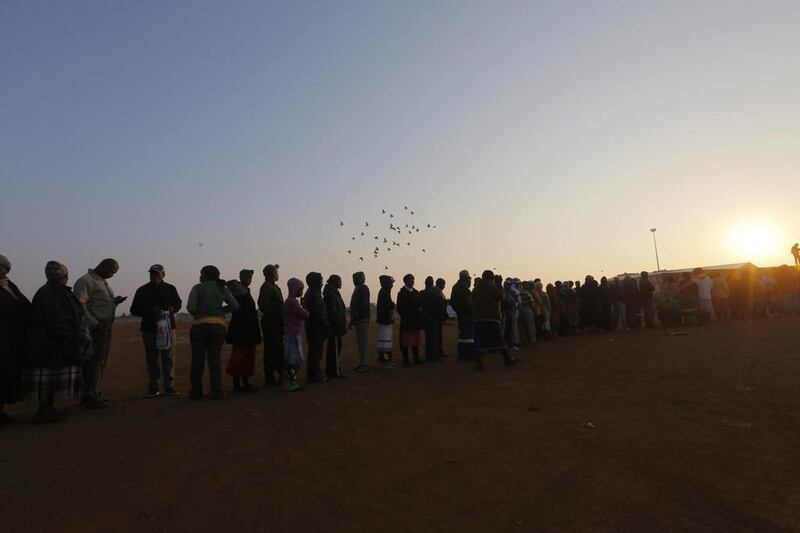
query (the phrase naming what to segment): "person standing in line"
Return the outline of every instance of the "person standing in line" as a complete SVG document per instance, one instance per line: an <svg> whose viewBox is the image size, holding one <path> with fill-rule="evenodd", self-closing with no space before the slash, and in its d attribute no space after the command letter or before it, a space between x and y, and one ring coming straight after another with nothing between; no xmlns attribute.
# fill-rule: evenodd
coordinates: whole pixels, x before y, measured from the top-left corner
<svg viewBox="0 0 800 533"><path fill-rule="evenodd" d="M713 301L712 296L713 282L705 273L702 268L694 268L692 273L697 287L698 297L698 314L701 323L709 323L713 318Z"/></svg>
<svg viewBox="0 0 800 533"><path fill-rule="evenodd" d="M92 340L89 331L90 320L85 314L85 310L68 285L68 270L66 266L55 261L48 261L45 268L47 283L37 291L32 300L28 329L28 341L22 380L24 399L39 401L39 407L33 423L49 423L65 421L69 412L55 407L55 401L76 399L81 391L81 366L91 348Z"/></svg>
<svg viewBox="0 0 800 533"><path fill-rule="evenodd" d="M283 307L286 337L285 342L285 349L282 364L283 373L281 383L283 390L287 392L303 390L297 382L297 376L304 361L302 340L305 322L309 317L308 311L302 307L301 300L304 289L304 283L296 278L292 278L287 282L288 290L288 296Z"/></svg>
<svg viewBox="0 0 800 533"><path fill-rule="evenodd" d="M102 389L103 374L108 360L111 338L111 334L117 306L125 301L128 297L115 296L107 281L119 271L119 265L116 260L109 258L103 260L93 269L89 269L87 273L76 281L73 288L73 293L84 307L89 321L92 340L92 349L90 358L83 365L83 390L81 404L86 408L91 409L106 408L109 402L104 396Z"/></svg>
<svg viewBox="0 0 800 533"><path fill-rule="evenodd" d="M554 339L558 337L560 330L561 306L560 297L558 289L553 283L548 283L545 291L548 297L550 304L550 315L549 319L550 323L550 333Z"/></svg>
<svg viewBox="0 0 800 533"><path fill-rule="evenodd" d="M250 293L250 287L254 274L254 270L242 269L239 274L239 281L232 280L227 283L228 288L233 295L239 305L239 309L233 312L228 327L226 338L226 342L232 345L231 355L225 372L233 378L233 392L252 392L257 389L248 381L254 375L256 346L262 343L261 332L256 304Z"/></svg>
<svg viewBox="0 0 800 533"><path fill-rule="evenodd" d="M330 326L330 335L327 342L326 353L326 375L330 378L342 378L346 377L342 367L341 357L343 336L347 333L347 316L346 307L340 293L343 281L339 275L333 274L328 279L323 291L323 297Z"/></svg>
<svg viewBox="0 0 800 533"><path fill-rule="evenodd" d="M147 397L153 398L159 395L159 379L163 377L164 393L169 396L179 395L174 386L174 372L175 334L176 324L174 315L182 306L182 302L175 287L165 281L165 268L159 264L154 264L148 270L150 282L136 289L130 311L132 315L141 317L140 329L145 350L148 375L149 381ZM169 313L169 324L172 333L169 347L159 349L157 345L157 324L163 313Z"/></svg>
<svg viewBox="0 0 800 533"><path fill-rule="evenodd" d="M551 305L548 293L544 290L543 285L540 279L536 278L534 281L534 286L535 294L538 295L541 306L541 325L539 329L538 316L537 317L537 336L539 332L541 328L541 338L548 339L551 333L551 326L550 319Z"/></svg>
<svg viewBox="0 0 800 533"><path fill-rule="evenodd" d="M498 352L502 354L506 367L518 362L516 358L509 355L509 349L505 339L505 334L502 322L502 310L504 303L503 289L498 285L491 270L487 270L482 273L482 281L476 285L472 293L474 320L474 334L475 338L474 349L477 370L484 370L484 355L493 352Z"/></svg>
<svg viewBox="0 0 800 533"><path fill-rule="evenodd" d="M414 364L420 365L424 364L419 355L419 348L421 332L423 325L421 295L414 287L415 277L411 274L406 274L403 279L404 285L398 293L396 309L401 318L400 329L400 344L404 367L412 366L409 357L409 347L412 351Z"/></svg>
<svg viewBox="0 0 800 533"><path fill-rule="evenodd" d="M533 295L533 282L526 281L521 284L520 295L520 306L518 323L520 332L520 343L523 345L531 345L536 343L536 325L535 302Z"/></svg>
<svg viewBox="0 0 800 533"><path fill-rule="evenodd" d="M371 312L370 307L370 291L368 287L365 283L365 276L364 272L357 272L352 275L354 287L350 302L350 321L348 325L348 329L356 328L356 335L357 345L359 356L359 363L355 371L361 373L368 371L369 367L367 361L369 326Z"/></svg>
<svg viewBox="0 0 800 533"><path fill-rule="evenodd" d="M794 262L795 266L800 266L800 244L796 243L795 242L791 249L791 253L794 259Z"/></svg>
<svg viewBox="0 0 800 533"><path fill-rule="evenodd" d="M190 330L190 342L192 354L190 371L191 387L190 398L194 400L203 399L203 373L207 360L209 371L211 398L215 400L224 399L225 395L222 389L221 364L221 351L226 337L225 316L228 311L234 312L239 310L239 304L220 276L219 269L211 264L201 268L199 283L192 288L188 298L187 310L193 317L193 323Z"/></svg>
<svg viewBox="0 0 800 533"><path fill-rule="evenodd" d="M308 289L302 301L303 306L310 314L306 322L306 334L308 346L307 379L308 383L327 383L327 378L321 371L321 360L325 344L330 334L330 328L326 310L322 295L322 288L323 278L321 273L311 271L306 277L306 282Z"/></svg>
<svg viewBox="0 0 800 533"><path fill-rule="evenodd" d="M713 281L712 298L712 304L715 310L716 315L719 320L726 321L730 319L730 304L729 306L730 293L728 284L724 276L719 272L714 275Z"/></svg>
<svg viewBox="0 0 800 533"><path fill-rule="evenodd" d="M377 344L378 362L386 369L394 369L395 367L392 362L393 337L395 318L394 316L395 304L392 300L391 293L394 283L394 278L387 275L382 275L379 278L381 288L378 293L376 314L378 327L377 338Z"/></svg>
<svg viewBox="0 0 800 533"><path fill-rule="evenodd" d="M440 342L441 308L442 302L438 292L435 287L433 278L429 275L425 280L425 288L421 294L422 313L425 336L425 357L427 362L441 361L440 346Z"/></svg>
<svg viewBox="0 0 800 533"><path fill-rule="evenodd" d="M645 325L648 328L655 328L655 307L654 298L655 288L652 282L650 281L648 272L643 271L640 273L639 286L639 291L641 299L644 317Z"/></svg>
<svg viewBox="0 0 800 533"><path fill-rule="evenodd" d="M438 333L440 357L444 358L448 357L443 348L443 326L446 321L449 320L447 296L446 298L444 291L446 287L446 281L442 278L437 278L435 282L435 289L437 290L442 301L441 311L441 315L438 327L439 331Z"/></svg>
<svg viewBox="0 0 800 533"><path fill-rule="evenodd" d="M459 279L453 286L451 293L451 303L457 316L458 334L458 347L457 352L459 361L471 361L473 358L472 348L474 343L473 330L473 320L472 297L471 287L472 281L470 274L467 270L462 270L459 274Z"/></svg>
<svg viewBox="0 0 800 533"><path fill-rule="evenodd" d="M0 424L12 423L13 419L4 411L4 404L13 404L21 398L21 380L24 361L24 346L26 326L31 308L31 302L23 295L15 284L6 277L11 270L11 262L4 256L0 255Z"/></svg>
<svg viewBox="0 0 800 533"><path fill-rule="evenodd" d="M264 344L263 353L263 367L265 378L266 387L274 386L279 383L279 376L283 376L284 344L284 301L281 290L277 284L279 280L279 264L267 264L262 271L265 280L260 288L258 300L258 308L262 314L261 323Z"/></svg>

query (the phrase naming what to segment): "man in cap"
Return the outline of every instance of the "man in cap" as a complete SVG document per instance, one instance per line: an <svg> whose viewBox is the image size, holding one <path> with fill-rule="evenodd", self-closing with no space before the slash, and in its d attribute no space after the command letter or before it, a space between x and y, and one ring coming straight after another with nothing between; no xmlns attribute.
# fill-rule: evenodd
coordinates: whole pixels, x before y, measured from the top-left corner
<svg viewBox="0 0 800 533"><path fill-rule="evenodd" d="M150 281L136 290L131 307L131 315L141 317L140 328L145 349L149 383L147 397L153 398L159 395L159 379L163 376L164 394L169 395L178 395L174 387L174 344L176 323L174 315L182 306L182 302L175 287L164 281L165 275L165 268L159 264L154 264L148 270ZM166 348L157 346L157 324L163 315L169 315L169 326L172 332L170 345Z"/></svg>
<svg viewBox="0 0 800 533"><path fill-rule="evenodd" d="M260 289L258 300L258 307L262 314L261 324L264 346L263 364L265 376L265 382L267 386L277 385L276 372L279 377L283 373L284 331L284 301L281 290L277 285L279 278L279 265L267 264L262 271L265 280Z"/></svg>
<svg viewBox="0 0 800 533"><path fill-rule="evenodd" d="M73 292L83 306L89 319L89 327L92 338L92 353L83 366L83 384L82 405L90 409L107 407L108 401L103 397L102 380L110 348L111 332L117 306L125 301L128 297L115 296L107 281L117 273L120 264L115 260L108 257L76 281L73 288Z"/></svg>

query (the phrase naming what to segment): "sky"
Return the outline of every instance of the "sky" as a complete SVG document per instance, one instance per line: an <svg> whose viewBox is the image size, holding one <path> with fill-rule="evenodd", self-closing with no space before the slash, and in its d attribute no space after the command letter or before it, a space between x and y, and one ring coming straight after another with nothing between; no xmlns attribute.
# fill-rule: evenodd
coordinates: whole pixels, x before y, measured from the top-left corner
<svg viewBox="0 0 800 533"><path fill-rule="evenodd" d="M111 283L118 294L132 296L153 263L161 263L185 299L203 264L217 264L225 278L272 263L280 263L282 281L313 271L341 274L349 295L351 272L364 270L376 296L379 274L445 277L452 284L461 269L552 281L656 269L651 228L656 228L661 269L748 261L767 266L791 262L789 247L800 238L800 179L800 2L674 1L431 2L101 1L49 2L11 0L0 3L0 250L14 265L9 276L30 297L44 281L44 263L53 258L68 265L73 280L107 256L117 258L122 268ZM382 209L399 214L407 205L419 223L438 227L415 235L413 245L372 258L371 245L350 239L366 221L389 237ZM364 262L345 252L357 245Z"/></svg>

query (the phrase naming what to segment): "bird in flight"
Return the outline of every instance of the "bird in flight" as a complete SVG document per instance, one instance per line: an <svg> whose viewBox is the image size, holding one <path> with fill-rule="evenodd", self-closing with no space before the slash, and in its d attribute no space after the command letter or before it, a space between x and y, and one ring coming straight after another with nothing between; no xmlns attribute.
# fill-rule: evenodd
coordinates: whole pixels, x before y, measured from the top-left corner
<svg viewBox="0 0 800 533"><path fill-rule="evenodd" d="M361 236L364 236L365 235L364 232L361 232Z"/></svg>
<svg viewBox="0 0 800 533"><path fill-rule="evenodd" d="M343 221L340 221L339 223L341 228L344 224Z"/></svg>
<svg viewBox="0 0 800 533"><path fill-rule="evenodd" d="M408 207L406 206L404 206L404 210L408 210Z"/></svg>
<svg viewBox="0 0 800 533"><path fill-rule="evenodd" d="M359 257L359 260L363 262L364 261L363 257Z"/></svg>
<svg viewBox="0 0 800 533"><path fill-rule="evenodd" d="M347 250L347 252L350 256L351 253L351 250Z"/></svg>
<svg viewBox="0 0 800 533"><path fill-rule="evenodd" d="M427 251L424 249L422 249L422 252L424 253Z"/></svg>
<svg viewBox="0 0 800 533"><path fill-rule="evenodd" d="M367 222L365 222L365 227L368 227L369 225L369 223Z"/></svg>
<svg viewBox="0 0 800 533"><path fill-rule="evenodd" d="M383 243L387 243L388 242L386 238L383 238Z"/></svg>
<svg viewBox="0 0 800 533"><path fill-rule="evenodd" d="M427 228L431 228L431 224L427 224Z"/></svg>
<svg viewBox="0 0 800 533"><path fill-rule="evenodd" d="M382 209L382 214L385 214L386 213L385 209Z"/></svg>
<svg viewBox="0 0 800 533"><path fill-rule="evenodd" d="M388 266L385 266L385 270L388 270L389 269Z"/></svg>
<svg viewBox="0 0 800 533"><path fill-rule="evenodd" d="M410 215L414 215L414 211L410 211Z"/></svg>
<svg viewBox="0 0 800 533"><path fill-rule="evenodd" d="M409 242L405 243L409 246L412 244Z"/></svg>
<svg viewBox="0 0 800 533"><path fill-rule="evenodd" d="M393 218L394 216L394 215L390 213L390 218Z"/></svg>

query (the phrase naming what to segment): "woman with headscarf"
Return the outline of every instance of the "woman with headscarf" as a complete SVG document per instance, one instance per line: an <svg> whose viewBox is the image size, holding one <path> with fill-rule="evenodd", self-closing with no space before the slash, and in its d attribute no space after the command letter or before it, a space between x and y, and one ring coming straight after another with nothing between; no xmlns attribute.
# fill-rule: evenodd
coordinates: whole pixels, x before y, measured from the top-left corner
<svg viewBox="0 0 800 533"><path fill-rule="evenodd" d="M339 275L331 274L328 279L323 291L323 296L330 327L330 333L327 341L326 352L326 364L325 373L330 378L342 378L346 377L341 364L342 343L343 337L347 332L347 316L346 307L340 293L343 281Z"/></svg>
<svg viewBox="0 0 800 533"><path fill-rule="evenodd" d="M283 361L282 363L283 373L281 382L283 390L287 392L302 390L297 381L299 370L304 361L302 340L305 322L309 317L308 311L302 307L301 300L304 289L304 283L296 278L292 278L287 282L288 290L288 296L283 307L284 326L286 335Z"/></svg>
<svg viewBox="0 0 800 533"><path fill-rule="evenodd" d="M308 289L302 301L304 307L309 313L309 317L306 321L306 334L308 346L307 377L308 383L327 383L327 378L321 371L321 360L325 343L330 333L330 328L327 313L322 295L322 288L323 278L321 273L311 272L306 275L306 282Z"/></svg>
<svg viewBox="0 0 800 533"><path fill-rule="evenodd" d="M55 401L77 399L81 390L81 366L86 359L92 342L89 333L89 321L81 304L67 285L69 272L66 266L55 261L49 261L45 268L46 284L37 291L31 304L26 359L22 382L25 399L38 400L40 406L33 421L37 423L59 422L66 419L68 411L55 408Z"/></svg>
<svg viewBox="0 0 800 533"><path fill-rule="evenodd" d="M396 309L401 318L400 329L400 344L404 366L410 366L409 347L413 351L414 364L424 364L419 355L419 348L421 331L423 327L421 301L420 293L414 287L415 278L412 274L408 274L403 277L404 285L398 293Z"/></svg>
<svg viewBox="0 0 800 533"><path fill-rule="evenodd" d="M474 324L474 351L477 370L483 370L484 366L483 358L487 353L498 352L502 354L506 367L517 362L516 358L509 355L509 348L505 338L502 318L504 298L503 290L497 283L492 271L487 270L482 273L481 282L476 285L472 293Z"/></svg>
<svg viewBox="0 0 800 533"><path fill-rule="evenodd" d="M227 287L239 304L239 309L233 312L229 323L225 342L232 345L232 351L226 371L233 379L233 392L251 392L257 389L248 381L254 374L256 346L261 344L262 340L257 307L249 289L255 271L246 269L239 272L239 281L232 280L227 283Z"/></svg>
<svg viewBox="0 0 800 533"><path fill-rule="evenodd" d="M384 368L394 368L392 362L393 334L395 318L394 316L395 304L392 300L391 296L391 292L394 282L394 278L387 275L380 275L379 280L381 287L378 294L376 311L378 328L377 337L377 351L379 364L382 364Z"/></svg>
<svg viewBox="0 0 800 533"><path fill-rule="evenodd" d="M197 400L203 399L203 373L207 360L209 371L211 399L220 400L226 397L222 389L221 364L221 353L226 334L225 316L228 311L234 312L239 310L239 304L220 276L218 268L212 265L206 265L201 269L199 281L191 290L188 299L187 310L193 317L193 323L190 330L190 342L192 355L190 370L191 388L190 399Z"/></svg>
<svg viewBox="0 0 800 533"><path fill-rule="evenodd" d="M11 262L4 256L0 255L0 425L14 421L3 409L4 405L15 403L21 396L21 378L24 359L24 335L27 321L30 311L31 303L7 277L11 269Z"/></svg>

